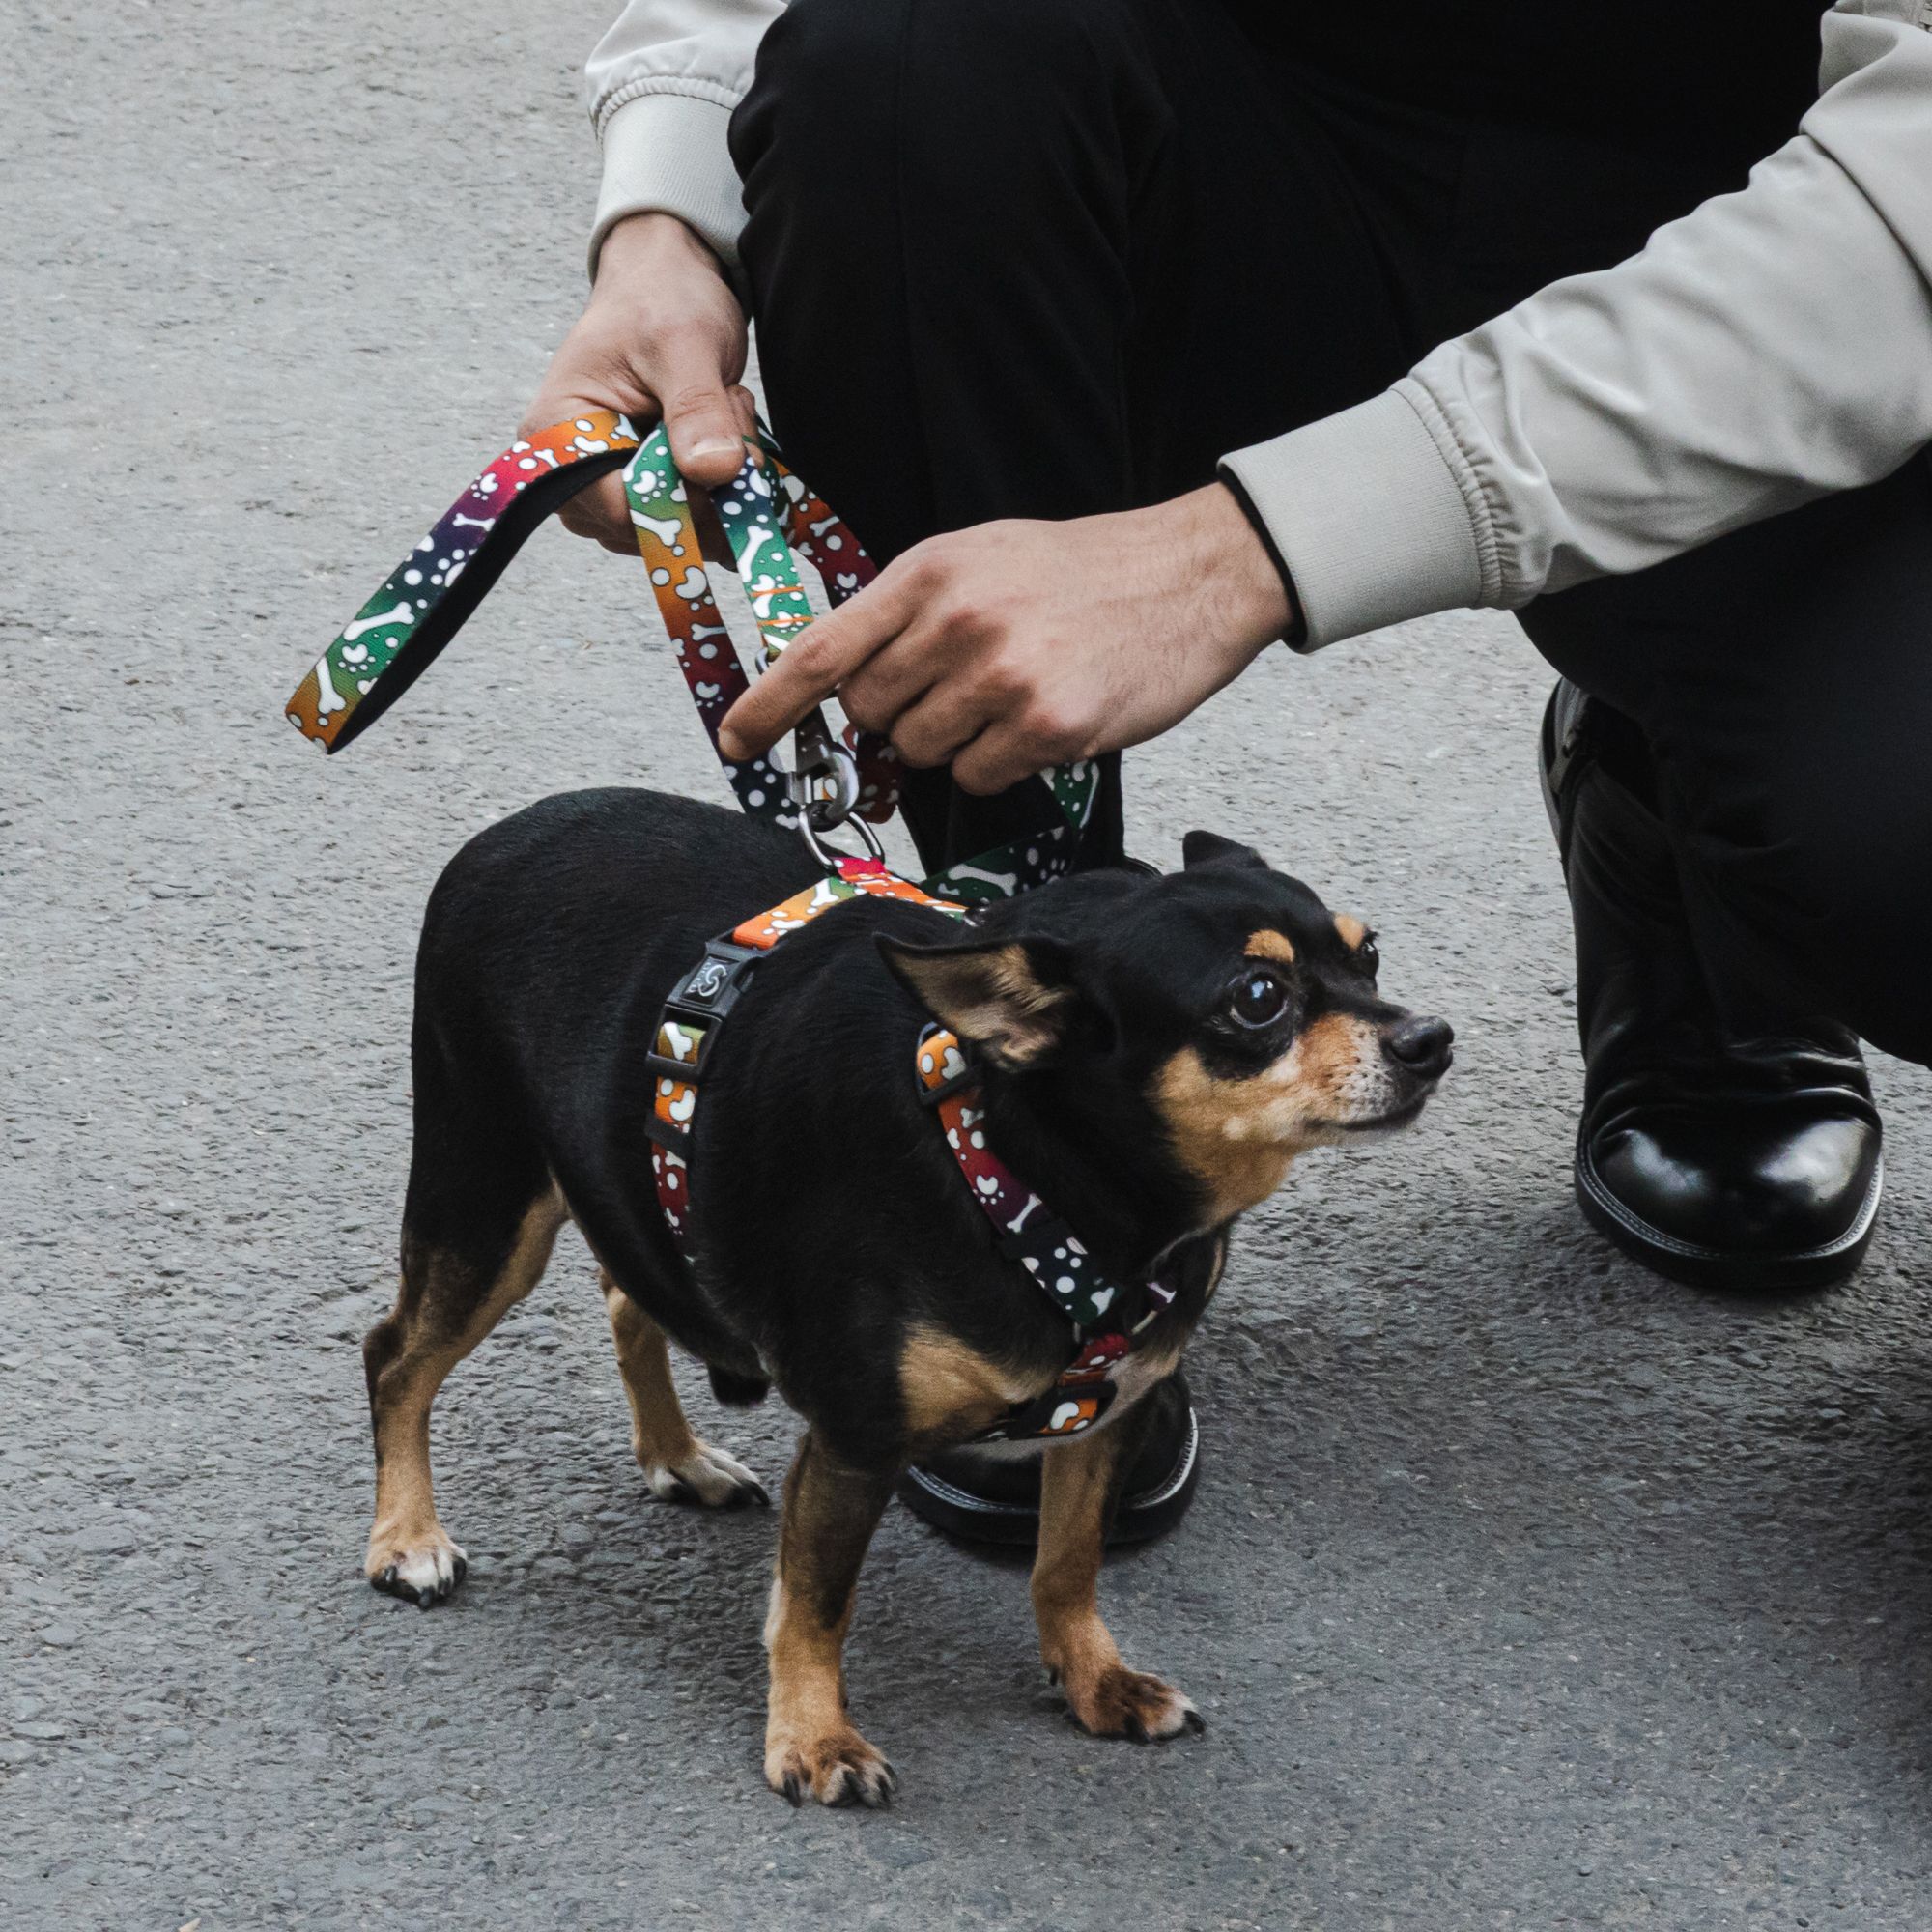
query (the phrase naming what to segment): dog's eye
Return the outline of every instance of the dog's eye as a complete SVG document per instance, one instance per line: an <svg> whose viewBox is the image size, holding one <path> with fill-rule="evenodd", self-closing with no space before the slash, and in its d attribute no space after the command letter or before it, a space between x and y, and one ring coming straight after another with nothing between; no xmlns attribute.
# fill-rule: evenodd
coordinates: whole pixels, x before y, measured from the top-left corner
<svg viewBox="0 0 1932 1932"><path fill-rule="evenodd" d="M1377 977L1379 965L1379 951L1373 934L1364 937L1355 950L1353 962L1371 980Z"/></svg>
<svg viewBox="0 0 1932 1932"><path fill-rule="evenodd" d="M1227 1010L1239 1025L1253 1029L1266 1027L1281 1018L1288 1005L1288 991L1282 981L1272 974L1254 971L1236 981L1228 996Z"/></svg>

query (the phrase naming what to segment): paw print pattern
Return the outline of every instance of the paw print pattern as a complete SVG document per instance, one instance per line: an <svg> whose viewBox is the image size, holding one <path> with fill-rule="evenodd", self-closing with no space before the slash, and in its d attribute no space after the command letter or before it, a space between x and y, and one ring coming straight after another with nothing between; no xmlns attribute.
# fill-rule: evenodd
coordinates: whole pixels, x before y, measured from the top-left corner
<svg viewBox="0 0 1932 1932"><path fill-rule="evenodd" d="M687 1245L689 1193L687 1161L680 1155L655 1141L651 1147L656 1192L669 1231L681 1252ZM659 1074L653 1103L657 1119L688 1134L695 1115L697 1093L696 1082L678 1080L674 1075ZM706 1030L702 1024L666 1016L661 1021L654 1043L656 1053L668 1060L696 1065Z"/></svg>
<svg viewBox="0 0 1932 1932"><path fill-rule="evenodd" d="M964 906L935 898L871 858L841 857L830 874L773 908L743 923L730 933L731 943L757 951L769 951L786 937L838 905L862 896L887 897L923 904L952 916L963 915ZM653 1141L652 1163L659 1203L673 1239L681 1251L689 1252L689 1169L686 1160ZM660 1074L653 1102L657 1119L687 1133L692 1131L699 1090L696 1083ZM696 1065L707 1027L668 1011L661 1018L654 1050L665 1059Z"/></svg>
<svg viewBox="0 0 1932 1932"><path fill-rule="evenodd" d="M1080 1330L1097 1329L1121 1310L1121 1292L1095 1268L1085 1247L988 1146L977 1088L963 1087L937 1102L937 1110L949 1145L977 1201L1002 1237L1002 1246L1013 1253L1037 1283ZM916 1073L922 1087L931 1092L959 1077L966 1065L955 1035L936 1025L921 1036L916 1054Z"/></svg>
<svg viewBox="0 0 1932 1932"><path fill-rule="evenodd" d="M587 458L635 445L639 438L627 418L611 411L597 411L552 426L516 442L490 465L364 606L305 676L287 703L286 716L305 737L331 747L355 709L411 639L442 591L452 585L496 526L506 507L534 480Z"/></svg>
<svg viewBox="0 0 1932 1932"><path fill-rule="evenodd" d="M626 497L637 543L681 671L714 750L723 717L750 683L713 594L685 483L676 471L662 427L646 437L623 475ZM734 764L720 753L723 768L743 810L787 827L796 826L781 770L764 756Z"/></svg>
<svg viewBox="0 0 1932 1932"><path fill-rule="evenodd" d="M786 467L777 446L767 436L762 440L767 466L781 491L791 543L796 553L812 563L823 583L829 603L836 608L873 581L877 568L850 529L829 505ZM857 766L860 791L856 814L877 824L888 821L896 808L902 764L889 740L847 724L841 736Z"/></svg>
<svg viewBox="0 0 1932 1932"><path fill-rule="evenodd" d="M788 470L769 440L749 449L737 477L712 497L770 663L812 621L812 611L799 576L797 554L811 559L835 607L866 586L876 568L843 521ZM685 487L676 472L661 431L646 439L625 478L633 524L660 609L707 733L716 747L718 724L750 682L710 591ZM887 740L847 727L844 736L859 771L859 814L880 823L897 808L899 761ZM786 825L795 824L782 774L762 757L741 768L725 762L725 774L744 810Z"/></svg>
<svg viewBox="0 0 1932 1932"><path fill-rule="evenodd" d="M1046 778L1063 821L1034 836L948 867L924 882L930 890L970 904L982 904L1027 892L1069 872L1077 855L1080 838L1091 816L1099 786L1099 766L1089 759L1054 769Z"/></svg>
<svg viewBox="0 0 1932 1932"><path fill-rule="evenodd" d="M521 439L487 468L324 652L287 702L286 716L305 736L332 750L361 704L420 631L424 620L493 539L503 542L502 514L531 485L586 459L638 450L624 480L639 546L687 683L714 745L719 722L749 683L716 605L686 495L660 430L641 441L627 417L595 410ZM871 582L876 568L847 526L785 466L777 446L763 437L718 505L770 657L810 623L794 554L816 567L835 606ZM1086 762L1052 773L1050 782L1063 823L937 875L925 884L936 895L970 905L1013 895L1068 871L1097 791L1098 768ZM901 768L888 741L847 726L843 736L859 769L859 814L881 823L895 810ZM781 824L795 825L782 774L768 758L724 768L743 810Z"/></svg>

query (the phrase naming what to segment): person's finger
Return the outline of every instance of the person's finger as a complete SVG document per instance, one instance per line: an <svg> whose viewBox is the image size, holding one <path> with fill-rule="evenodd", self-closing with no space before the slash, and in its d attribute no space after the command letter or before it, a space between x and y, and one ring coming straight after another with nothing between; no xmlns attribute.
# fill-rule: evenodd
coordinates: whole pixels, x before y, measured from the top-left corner
<svg viewBox="0 0 1932 1932"><path fill-rule="evenodd" d="M672 453L681 475L706 488L728 483L744 461L744 433L740 409L722 370L719 345L707 329L670 332L656 345L654 375Z"/></svg>
<svg viewBox="0 0 1932 1932"><path fill-rule="evenodd" d="M905 582L891 569L838 610L813 623L732 706L720 726L720 748L728 758L742 759L763 751L838 688L842 680L895 639L911 613Z"/></svg>
<svg viewBox="0 0 1932 1932"><path fill-rule="evenodd" d="M1080 755L1078 737L1058 723L1039 714L1024 712L1016 716L1001 716L954 754L951 774L960 789L976 795L988 795L1003 791L1032 776Z"/></svg>
<svg viewBox="0 0 1932 1932"><path fill-rule="evenodd" d="M568 499L557 512L559 521L574 534L592 538L608 549L622 554L635 554L636 541L620 471L602 476Z"/></svg>
<svg viewBox="0 0 1932 1932"><path fill-rule="evenodd" d="M925 697L945 665L944 637L915 619L894 641L891 649L883 649L849 673L839 684L838 699L848 718L861 729L894 735L899 718Z"/></svg>
<svg viewBox="0 0 1932 1932"><path fill-rule="evenodd" d="M986 725L995 714L995 707L983 692L962 689L956 684L936 686L897 716L891 727L891 741L904 763L915 768L928 768L946 764Z"/></svg>
<svg viewBox="0 0 1932 1932"><path fill-rule="evenodd" d="M755 440L757 434L757 418L756 400L748 388L738 384L728 392L737 417L740 434L747 440Z"/></svg>

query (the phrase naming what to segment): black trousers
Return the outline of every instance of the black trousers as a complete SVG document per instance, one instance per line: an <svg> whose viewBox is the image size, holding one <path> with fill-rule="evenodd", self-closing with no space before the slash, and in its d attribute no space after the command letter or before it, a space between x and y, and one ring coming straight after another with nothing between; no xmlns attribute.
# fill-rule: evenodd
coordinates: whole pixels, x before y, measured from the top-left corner
<svg viewBox="0 0 1932 1932"><path fill-rule="evenodd" d="M775 427L801 469L884 557L930 534L1003 516L1067 517L1152 502L1210 480L1217 456L1354 403L1387 385L1430 348L1560 275L1613 263L1708 195L1732 188L1795 125L1816 87L1817 0L1616 0L1592 11L1525 0L1468 0L1405 13L1213 0L794 0L769 32L731 134L750 215L742 243ZM1885 482L1733 535L1654 570L1545 598L1520 615L1546 659L1632 722L1680 863L1689 915L1720 1011L1744 1035L1828 1014L1890 1051L1932 1064L1932 474L1918 460ZM1042 788L972 801L937 774L919 774L907 813L928 861L961 855L1047 817ZM1093 840L1103 859L1120 841L1118 773Z"/></svg>

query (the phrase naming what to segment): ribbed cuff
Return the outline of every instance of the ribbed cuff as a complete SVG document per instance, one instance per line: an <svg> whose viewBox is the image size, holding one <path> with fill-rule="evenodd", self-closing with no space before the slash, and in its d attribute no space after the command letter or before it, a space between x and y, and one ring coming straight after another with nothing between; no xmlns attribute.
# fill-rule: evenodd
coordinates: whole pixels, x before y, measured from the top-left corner
<svg viewBox="0 0 1932 1932"><path fill-rule="evenodd" d="M651 92L632 98L609 116L602 128L603 175L587 260L593 278L603 240L614 223L636 213L660 212L675 215L697 233L729 269L736 269L736 242L745 220L741 185L726 146L731 107L698 96L674 92Z"/></svg>
<svg viewBox="0 0 1932 1932"><path fill-rule="evenodd" d="M1476 604L1484 588L1476 528L1462 482L1413 405L1392 391L1281 437L1224 456L1219 467L1239 488L1265 526L1293 582L1305 632L1294 646L1304 651L1426 613Z"/></svg>

